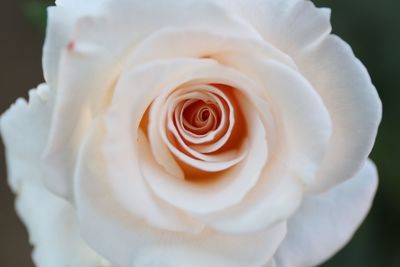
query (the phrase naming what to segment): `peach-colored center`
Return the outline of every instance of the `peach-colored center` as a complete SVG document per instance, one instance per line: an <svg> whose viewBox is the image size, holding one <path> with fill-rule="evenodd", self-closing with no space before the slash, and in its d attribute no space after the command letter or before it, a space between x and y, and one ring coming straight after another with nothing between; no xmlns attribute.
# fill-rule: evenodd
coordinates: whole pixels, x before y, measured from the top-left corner
<svg viewBox="0 0 400 267"><path fill-rule="evenodd" d="M165 109L166 114L162 114L165 124L160 130L161 136L165 136L164 140L168 147L172 155L185 174L185 179L191 181L202 182L214 180L223 172L231 168L240 162L244 158L245 152L244 145L247 134L247 128L234 88L226 85L216 84L193 84L180 87L173 91L167 98L165 102ZM147 124L147 118L141 122Z"/></svg>

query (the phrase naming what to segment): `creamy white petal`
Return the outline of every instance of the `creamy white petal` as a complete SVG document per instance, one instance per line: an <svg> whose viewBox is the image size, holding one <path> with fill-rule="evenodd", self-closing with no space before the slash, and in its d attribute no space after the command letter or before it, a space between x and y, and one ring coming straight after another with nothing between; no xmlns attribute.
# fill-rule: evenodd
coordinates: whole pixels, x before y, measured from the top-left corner
<svg viewBox="0 0 400 267"><path fill-rule="evenodd" d="M283 1L279 0L250 0L246 1L240 0L215 0L221 3L228 9L245 20L254 27L264 40L270 43L280 50L292 56L294 51L305 48L318 42L329 34L331 30L330 17L330 10L327 8L316 8L312 1L298 0L287 0Z"/></svg>
<svg viewBox="0 0 400 267"><path fill-rule="evenodd" d="M81 238L74 208L70 204L49 192L46 187L42 184L39 177L35 177L38 181L28 180L22 182L18 194L16 206L18 214L28 229L30 241L34 246L33 257L35 264L39 267L70 266L95 267L111 267L111 264L100 256L87 245L85 241Z"/></svg>
<svg viewBox="0 0 400 267"><path fill-rule="evenodd" d="M290 217L300 204L302 199L302 188L293 177L287 174L285 169L280 166L273 169L265 169L260 176L258 183L253 188L239 204L214 213L203 214L195 216L200 220L204 222L217 231L228 233L253 233L272 226ZM275 162L274 164L280 164Z"/></svg>
<svg viewBox="0 0 400 267"><path fill-rule="evenodd" d="M317 45L309 48L305 53L298 55L295 59L300 69L310 82L321 97L331 116L332 122L332 134L326 154L324 158L316 180L310 184L308 189L312 191L322 191L353 176L362 165L368 156L374 144L382 114L382 105L366 69L354 55L350 47L338 37L330 36Z"/></svg>
<svg viewBox="0 0 400 267"><path fill-rule="evenodd" d="M24 99L20 98L1 117L0 127L6 150L8 175L8 181L14 192L18 192L20 184L26 179L41 179L41 165L40 158L47 141L48 131L51 121L51 114L53 107L54 97L53 92L50 91L47 85L43 84L36 89L32 89L29 93L29 103Z"/></svg>
<svg viewBox="0 0 400 267"><path fill-rule="evenodd" d="M369 210L377 188L377 172L373 163L368 160L357 174L351 179L340 184L326 192L305 197L302 205L293 217L288 222L288 234L278 251L275 257L278 267L305 267L316 266L329 258L345 245L351 238L356 230L364 219Z"/></svg>
<svg viewBox="0 0 400 267"><path fill-rule="evenodd" d="M41 166L41 156L46 143L49 129L54 98L53 94L46 85L40 85L37 90L30 90L29 104L20 99L1 118L1 132L6 148L8 172L8 181L17 195L16 205L18 214L25 224L29 233L30 241L34 246L33 259L38 267L71 266L102 267L111 266L91 249L80 237L75 214L71 205L55 196L47 190L42 181L44 175Z"/></svg>
<svg viewBox="0 0 400 267"><path fill-rule="evenodd" d="M297 72L291 68L274 60L268 60L256 58L251 56L234 55L230 55L223 58L226 63L242 72L259 85L257 93L271 105L271 109L278 124L277 142L280 143L282 151L274 152L286 162L285 163L295 177L301 180L305 184L315 180L315 173L318 169L322 159L325 155L326 149L331 133L331 121L330 116L321 99L309 82Z"/></svg>
<svg viewBox="0 0 400 267"><path fill-rule="evenodd" d="M81 155L81 161L86 163L79 166L76 190L77 208L82 235L93 247L117 266L127 267L144 266L160 266L183 267L191 266L198 267L208 266L223 267L236 267L259 266L269 261L286 234L285 222L270 229L253 234L229 235L220 234L206 229L197 234L187 234L163 230L152 226L128 211L115 200L115 196L105 179L98 179L107 173L104 164L98 164L97 159L102 155L98 152L99 144L95 135L88 139ZM149 204L142 201L141 205L147 206ZM100 131L92 131L96 134Z"/></svg>
<svg viewBox="0 0 400 267"><path fill-rule="evenodd" d="M132 53L127 66L134 66L144 64L153 61L175 58L212 58L218 61L223 61L224 54L253 54L263 58L276 60L294 68L296 67L291 58L269 43L259 39L259 36L250 36L233 34L227 31L221 33L199 29L172 27L168 28L163 28L150 35L137 45L137 49Z"/></svg>

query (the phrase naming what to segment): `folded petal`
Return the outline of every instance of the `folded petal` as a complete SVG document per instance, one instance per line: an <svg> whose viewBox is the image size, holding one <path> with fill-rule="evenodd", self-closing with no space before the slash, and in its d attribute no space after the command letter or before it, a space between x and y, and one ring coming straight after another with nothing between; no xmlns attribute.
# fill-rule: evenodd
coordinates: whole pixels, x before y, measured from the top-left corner
<svg viewBox="0 0 400 267"><path fill-rule="evenodd" d="M337 186L326 192L305 197L301 206L294 216L288 222L288 233L283 243L280 247L275 257L278 267L304 267L315 266L326 260L338 251L349 241L360 224L364 219L369 210L377 188L377 173L374 164L368 160L357 174L349 180Z"/></svg>
<svg viewBox="0 0 400 267"><path fill-rule="evenodd" d="M376 90L366 69L354 55L349 45L337 37L332 35L326 38L316 46L310 47L307 51L296 56L295 60L304 76L308 79L322 99L331 116L332 124L332 133L328 147L315 181L309 184L307 189L316 192L320 192L328 189L332 186L352 177L362 165L367 158L373 147L382 115L382 105Z"/></svg>
<svg viewBox="0 0 400 267"><path fill-rule="evenodd" d="M36 265L42 267L67 266L104 267L111 266L96 253L81 239L74 211L71 205L55 196L47 190L42 181L44 175L41 166L41 158L47 139L51 118L51 112L54 102L53 92L48 89L47 85L40 85L36 91L31 89L29 103L21 99L6 112L1 118L1 132L6 148L8 171L8 182L17 195L16 205L18 214L25 224L29 233L30 241L34 246L33 259Z"/></svg>
<svg viewBox="0 0 400 267"><path fill-rule="evenodd" d="M277 137L277 141L281 143L284 151L290 151L287 153L280 151L274 153L284 155L284 160L295 176L305 183L314 180L314 176L326 151L326 146L329 140L331 133L331 121L330 116L321 98L315 91L313 86L299 73L286 65L274 60L267 60L248 55L246 56L233 54L226 56L224 60L231 66L243 73L253 81L259 85L257 93L271 105L271 109L279 127Z"/></svg>

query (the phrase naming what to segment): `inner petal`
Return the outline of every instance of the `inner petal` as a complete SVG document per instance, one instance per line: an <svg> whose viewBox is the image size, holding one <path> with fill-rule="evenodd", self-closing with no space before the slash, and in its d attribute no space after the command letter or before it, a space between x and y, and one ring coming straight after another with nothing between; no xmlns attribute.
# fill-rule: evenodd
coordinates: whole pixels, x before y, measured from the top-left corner
<svg viewBox="0 0 400 267"><path fill-rule="evenodd" d="M218 108L212 103L208 103L201 100L187 100L183 105L183 106L180 110L181 116L174 118L176 123L180 123L176 120L182 120L183 129L197 136L204 135L213 130L217 128L219 123L218 114Z"/></svg>
<svg viewBox="0 0 400 267"><path fill-rule="evenodd" d="M165 119L165 124L161 121L159 129L162 138L173 155L180 164L187 177L200 177L209 176L210 172L214 173L224 171L234 166L238 163L243 160L247 153L247 147L245 138L246 128L245 121L241 118L239 127L235 128L237 122L237 117L243 117L234 97L229 91L235 89L228 87L218 87L214 85L206 84L208 85L192 85L179 88L168 97L165 104L165 111L167 115ZM208 134L214 134L213 138L208 141L203 143L203 147L199 147L184 138L189 135L194 139L208 136ZM201 148L210 150L205 152L197 149Z"/></svg>
<svg viewBox="0 0 400 267"><path fill-rule="evenodd" d="M176 107L171 107L174 112L174 117L173 119L176 127L179 133L186 142L192 144L203 144L218 139L226 132L227 126L227 119L230 108L226 103L227 99L226 96L222 95L213 87L208 86L205 88L199 88L195 87L182 89L188 91L195 90L195 92L189 93L174 100L177 104ZM207 97L208 101L202 100L207 103L212 116L208 124L208 128L199 129L193 126L190 117L196 118L196 112L186 112L186 118L184 115L184 110L189 106L195 102L197 97L202 98L200 99ZM193 98L186 101L178 102L183 98ZM201 94L198 90L202 90ZM230 118L232 122L234 120Z"/></svg>
<svg viewBox="0 0 400 267"><path fill-rule="evenodd" d="M204 108L200 111L202 112L199 112L199 117L201 121L207 121L209 119L210 115L210 111L208 107Z"/></svg>

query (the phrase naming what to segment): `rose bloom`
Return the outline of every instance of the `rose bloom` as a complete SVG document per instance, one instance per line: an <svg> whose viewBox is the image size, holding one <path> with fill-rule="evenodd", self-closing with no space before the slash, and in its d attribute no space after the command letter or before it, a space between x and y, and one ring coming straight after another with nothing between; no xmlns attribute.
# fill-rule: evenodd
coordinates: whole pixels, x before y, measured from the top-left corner
<svg viewBox="0 0 400 267"><path fill-rule="evenodd" d="M329 9L315 7L310 1L298 0L61 0L48 10L48 25L43 57L45 83L30 92L29 103L20 98L1 118L1 132L6 147L9 184L17 196L17 212L29 230L30 240L34 247L33 260L39 267L98 267L102 266L127 267L304 267L318 265L330 257L347 243L368 212L377 187L377 171L368 157L373 145L381 117L381 102L366 70L355 57L350 47L331 32Z"/></svg>

